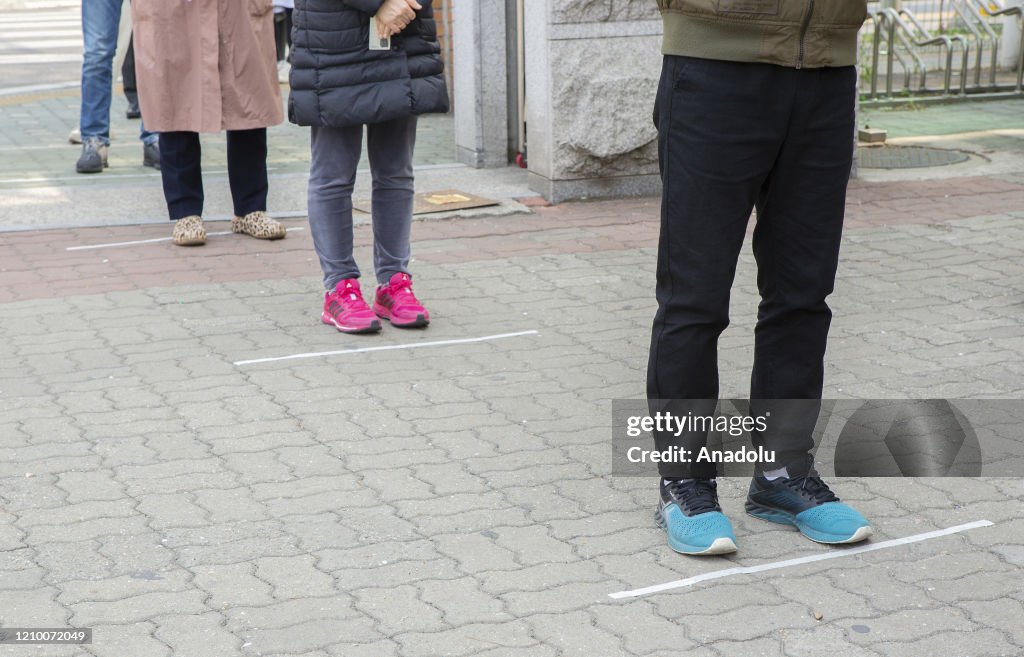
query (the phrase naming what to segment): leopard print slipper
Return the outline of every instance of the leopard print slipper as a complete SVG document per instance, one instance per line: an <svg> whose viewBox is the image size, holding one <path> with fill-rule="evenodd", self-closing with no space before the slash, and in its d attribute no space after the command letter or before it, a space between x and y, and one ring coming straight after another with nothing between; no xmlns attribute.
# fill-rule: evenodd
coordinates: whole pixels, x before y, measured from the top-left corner
<svg viewBox="0 0 1024 657"><path fill-rule="evenodd" d="M178 220L173 227L172 238L174 244L181 246L196 246L205 244L207 236L201 217L195 215L191 215Z"/></svg>
<svg viewBox="0 0 1024 657"><path fill-rule="evenodd" d="M231 228L234 233L243 233L258 239L272 240L281 239L286 236L286 229L281 223L270 217L263 211L254 211L242 217L234 217L231 222Z"/></svg>

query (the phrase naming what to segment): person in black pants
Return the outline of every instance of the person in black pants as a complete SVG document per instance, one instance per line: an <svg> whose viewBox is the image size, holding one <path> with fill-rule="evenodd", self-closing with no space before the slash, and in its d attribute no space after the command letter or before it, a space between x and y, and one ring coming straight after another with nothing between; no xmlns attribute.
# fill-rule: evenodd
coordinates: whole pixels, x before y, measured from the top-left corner
<svg viewBox="0 0 1024 657"><path fill-rule="evenodd" d="M139 105L135 72L134 44L132 38L130 37L129 43L121 69L123 84L123 89L128 105L126 112L126 119L141 119L141 110Z"/></svg>
<svg viewBox="0 0 1024 657"><path fill-rule="evenodd" d="M287 83L289 75L289 58L291 46L292 16L294 9L292 0L274 0L274 27L278 74L280 83Z"/></svg>
<svg viewBox="0 0 1024 657"><path fill-rule="evenodd" d="M662 0L665 33L663 70L654 110L663 190L656 287L658 310L653 323L647 386L650 410L684 417L713 415L719 395L717 340L729 322L730 293L752 209L758 213L752 242L761 299L755 332L750 416L770 418L765 429L751 432L755 442L776 453L777 461L756 465L745 510L755 517L796 527L809 539L824 543L853 543L871 536L869 522L835 496L813 469L812 435L823 389L823 361L831 316L826 297L833 292L854 143L856 33L865 16L864 3L748 2L722 2L712 11L690 0ZM691 458L659 463L660 497L656 515L674 551L690 554L720 554L736 550L735 535L717 500L715 462L694 462L709 433L694 429L688 433L654 432L657 451L687 450Z"/></svg>
<svg viewBox="0 0 1024 657"><path fill-rule="evenodd" d="M275 5L274 22L276 54L278 62L285 61L291 44L292 18L293 8L287 7L279 7Z"/></svg>
<svg viewBox="0 0 1024 657"><path fill-rule="evenodd" d="M656 108L662 176L665 182L657 273L658 310L654 323L648 371L648 397L663 400L692 400L693 412L710 413L719 393L717 340L729 323L729 296L752 208L758 209L752 245L758 268L757 282L761 297L756 328L750 399L820 399L823 385L823 361L831 314L825 298L833 291L843 222L846 190L852 164L855 79L853 67L797 70L777 66L668 56ZM662 469L681 476L715 477L713 464L675 464ZM810 448L809 435L790 438L784 452L806 452ZM668 435L655 437L667 447Z"/></svg>
<svg viewBox="0 0 1024 657"><path fill-rule="evenodd" d="M170 217L174 220L189 217L201 217L203 213L204 195L201 168L201 154L200 135L195 132L176 131L160 133L161 162L163 187ZM267 154L267 132L266 127L246 130L227 130L228 177L235 217L232 226L236 233L235 224L242 218L264 213L267 207L268 181L266 164Z"/></svg>
<svg viewBox="0 0 1024 657"><path fill-rule="evenodd" d="M287 229L267 214L267 128L283 121L280 90L277 76L271 0L208 0L188 3L159 0L132 0L133 35L139 98L146 123L159 127L162 177L174 243L183 246L204 245L207 235L202 218L203 196L200 133L227 132L228 174L234 207L231 230L261 239L285 238ZM211 53L207 43L220 44Z"/></svg>

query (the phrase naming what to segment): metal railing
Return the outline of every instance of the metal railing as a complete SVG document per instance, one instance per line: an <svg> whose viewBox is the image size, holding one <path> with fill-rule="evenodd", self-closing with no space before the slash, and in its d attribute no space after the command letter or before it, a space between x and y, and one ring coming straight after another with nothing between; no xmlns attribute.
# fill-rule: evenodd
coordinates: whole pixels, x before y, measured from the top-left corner
<svg viewBox="0 0 1024 657"><path fill-rule="evenodd" d="M871 98L878 98L877 89L880 54L883 32L887 46L886 53L886 95L891 97L893 93L894 60L897 56L896 43L897 34L921 71L919 92L927 89L927 66L921 57L913 49L935 45L940 46L945 50L945 73L942 94L947 95L951 94L953 66L954 43L961 43L961 86L959 93L965 93L969 46L967 40L959 35L950 36L946 35L933 36L926 30L909 10L897 10L893 8L884 8L879 10L872 16L874 25L871 88ZM904 62L905 76L905 89L909 89L909 70Z"/></svg>
<svg viewBox="0 0 1024 657"><path fill-rule="evenodd" d="M975 74L974 83L975 87L982 86L980 81L983 63L983 56L986 42L988 42L991 57L990 68L990 85L995 88L996 84L997 57L999 37L995 31L981 16L977 6L972 9L967 0L950 0L956 14L974 39L976 53L975 58Z"/></svg>
<svg viewBox="0 0 1024 657"><path fill-rule="evenodd" d="M943 0L929 4L927 0L917 0L912 3L921 13L899 6L872 7L869 13L871 27L862 31L862 65L864 96L866 101L928 96L961 97L977 94L1024 94L1024 43L1015 54L1013 65L1000 69L998 56L1005 50L1003 37L1014 27L1024 33L1024 6L1007 7L993 0ZM929 71L943 70L942 87L928 87ZM1004 26L1003 16L1013 16L1017 20ZM1016 85L1011 82L1010 68L1015 69ZM902 88L896 88L898 77L902 77ZM884 92L880 90L884 78ZM960 56L953 61L958 50Z"/></svg>
<svg viewBox="0 0 1024 657"><path fill-rule="evenodd" d="M1017 26L1020 31L1020 42L1018 43L1017 70L1017 79L1015 88L1015 92L1019 94L1024 92L1024 6L1019 6L1007 7L993 11L988 9L988 14L993 17L1016 15L1016 20Z"/></svg>

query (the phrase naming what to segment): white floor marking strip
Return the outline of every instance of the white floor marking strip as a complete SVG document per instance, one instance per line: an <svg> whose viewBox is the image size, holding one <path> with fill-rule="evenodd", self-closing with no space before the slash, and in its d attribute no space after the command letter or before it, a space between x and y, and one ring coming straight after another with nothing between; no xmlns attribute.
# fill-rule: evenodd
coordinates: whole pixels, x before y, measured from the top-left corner
<svg viewBox="0 0 1024 657"><path fill-rule="evenodd" d="M79 181L91 181L81 186L87 189L89 185L100 186L115 184L122 180L141 178L147 178L156 181L161 181L161 175L159 171L154 171L143 173L128 174L112 173L108 168L102 177L84 178L82 173L75 176L40 177L0 179L0 184L13 184L46 182ZM214 169L208 172L204 170L202 175L221 176L227 176L227 170ZM67 147L71 150L82 148L80 145L73 145L69 143ZM276 171L277 167L267 167L268 172Z"/></svg>
<svg viewBox="0 0 1024 657"><path fill-rule="evenodd" d="M38 177L0 179L0 184L15 184L47 182L84 181L89 179L83 178L83 173L76 176ZM122 180L128 179L147 178L157 181L161 181L161 174L158 172L131 174L107 173L104 174L103 184L108 184ZM68 146L69 150L81 149L81 145L73 145L69 143ZM221 172L210 172L216 174Z"/></svg>
<svg viewBox="0 0 1024 657"><path fill-rule="evenodd" d="M232 364L238 366L283 361L288 360L313 358L337 355L406 349L454 345L475 343L538 334L537 329L519 332L491 335L471 338L409 343L332 351L304 353L283 356L237 361Z"/></svg>
<svg viewBox="0 0 1024 657"><path fill-rule="evenodd" d="M49 20L46 27L55 29L40 30L36 29L30 31L26 29L23 34L32 38L33 40L38 39L38 42L33 41L28 43L28 47L45 47L51 45L49 39L60 38L77 38L77 45L82 46L82 29L71 22L64 22L63 25L58 21L53 21L51 25ZM18 29L20 32L23 26L11 28L11 23L1 25L7 29ZM26 27L38 28L38 25L31 25ZM20 24L16 23L13 25L17 26ZM12 42L5 42L9 44Z"/></svg>
<svg viewBox="0 0 1024 657"><path fill-rule="evenodd" d="M752 566L731 568L705 573L688 578L637 589L612 593L608 596L615 599L638 597L674 589L686 587L702 582L736 575L756 573L809 563L845 557L918 542L988 526L993 526L993 522L986 520L980 520L943 529L846 549L837 549L819 554Z"/></svg>
<svg viewBox="0 0 1024 657"><path fill-rule="evenodd" d="M163 237L141 240L112 243L66 247L66 251L75 251L138 245L171 241L173 237ZM216 232L209 232L206 236L220 236L233 234L232 231L220 231ZM299 231L304 230L304 227L289 227L285 231Z"/></svg>
<svg viewBox="0 0 1024 657"><path fill-rule="evenodd" d="M13 87L8 87L0 89L0 97L11 95L17 95L45 91L50 91L63 89L80 87L80 81L68 81L64 82L30 85L25 85ZM7 148L16 148L8 146Z"/></svg>
<svg viewBox="0 0 1024 657"><path fill-rule="evenodd" d="M45 64L61 62L81 62L84 57L80 54L19 54L17 55L0 55L0 65L21 64Z"/></svg>
<svg viewBox="0 0 1024 657"><path fill-rule="evenodd" d="M57 35L60 37L68 36L72 38L42 38L45 33L31 33L31 39L21 40L12 40L0 42L0 52L15 51L27 49L72 48L82 48L83 42L81 34L76 35Z"/></svg>

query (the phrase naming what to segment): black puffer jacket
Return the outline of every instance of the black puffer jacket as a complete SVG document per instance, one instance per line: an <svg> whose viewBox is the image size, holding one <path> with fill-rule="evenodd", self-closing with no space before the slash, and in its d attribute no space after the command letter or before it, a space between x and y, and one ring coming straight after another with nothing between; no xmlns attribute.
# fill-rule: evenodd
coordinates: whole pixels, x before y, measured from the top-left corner
<svg viewBox="0 0 1024 657"><path fill-rule="evenodd" d="M381 122L414 115L449 111L449 104L431 0L418 0L422 7L417 16L400 34L391 37L391 51L373 51L369 49L370 19L379 9L383 0L296 0L293 18L290 84L291 90L288 105L289 119L298 125L340 127Z"/></svg>

